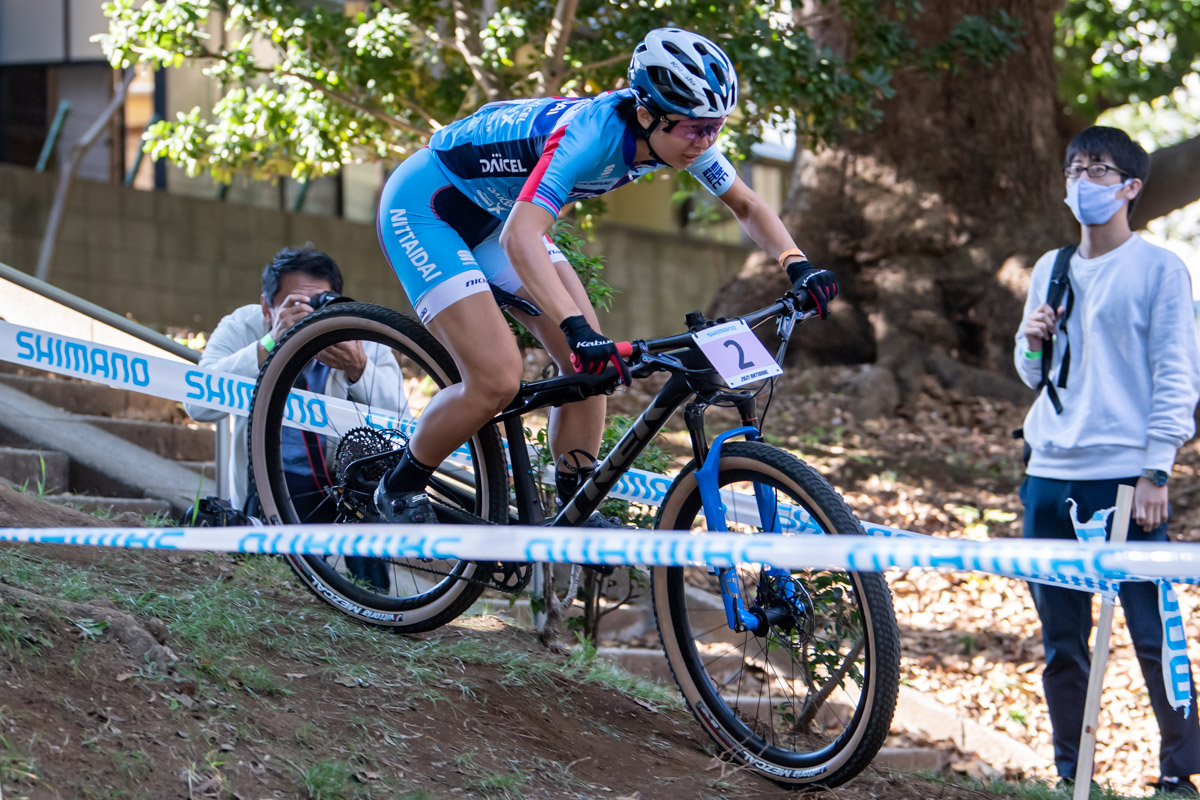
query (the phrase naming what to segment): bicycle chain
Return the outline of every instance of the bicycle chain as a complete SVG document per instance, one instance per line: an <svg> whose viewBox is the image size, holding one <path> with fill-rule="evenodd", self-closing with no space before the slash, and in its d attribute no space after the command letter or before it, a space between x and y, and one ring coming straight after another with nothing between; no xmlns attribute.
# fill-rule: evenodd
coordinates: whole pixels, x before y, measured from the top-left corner
<svg viewBox="0 0 1200 800"><path fill-rule="evenodd" d="M434 574L477 585L481 585L508 594L519 594L528 584L532 576L532 562L471 562L482 566L488 563L497 564L509 564L517 568L518 573L521 567L528 567L528 574L518 578L518 583L514 586L507 586L496 580L494 575L497 570L493 569L493 577L487 580L483 580L459 575L416 564L406 564L407 568ZM507 578L511 570L505 570Z"/></svg>

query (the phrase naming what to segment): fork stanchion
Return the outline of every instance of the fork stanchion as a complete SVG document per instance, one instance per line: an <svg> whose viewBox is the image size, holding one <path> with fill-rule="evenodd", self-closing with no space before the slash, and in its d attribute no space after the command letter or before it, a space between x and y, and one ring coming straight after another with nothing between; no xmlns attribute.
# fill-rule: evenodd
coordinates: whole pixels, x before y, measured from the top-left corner
<svg viewBox="0 0 1200 800"><path fill-rule="evenodd" d="M1096 640L1091 661L1081 737L1078 753L1073 800L1088 800L1094 765L1100 700L1109 653L1111 632L1117 597L1110 595L1102 595L1101 611L1096 631ZM1133 494L1133 487L1123 485L1118 488L1116 508L1110 543L1119 545L1126 541L1130 519Z"/></svg>

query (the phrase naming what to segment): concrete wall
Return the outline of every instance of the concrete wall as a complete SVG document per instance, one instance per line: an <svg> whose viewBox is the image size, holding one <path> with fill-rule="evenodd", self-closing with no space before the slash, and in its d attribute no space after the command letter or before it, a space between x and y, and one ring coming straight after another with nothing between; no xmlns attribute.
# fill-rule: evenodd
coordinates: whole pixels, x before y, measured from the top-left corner
<svg viewBox="0 0 1200 800"><path fill-rule="evenodd" d="M411 308L379 248L374 226L334 218L291 213L214 200L139 190L81 180L75 184L60 234L49 280L66 290L150 326L210 330L229 309L258 299L261 268L281 246L309 243L330 253L343 269L349 296L402 309ZM604 322L607 333L620 338L661 336L683 330L683 313L706 307L721 284L737 273L748 252L745 248L612 225L602 230L595 247L607 257L604 278L619 291ZM32 273L53 197L56 176L0 163L0 261Z"/></svg>

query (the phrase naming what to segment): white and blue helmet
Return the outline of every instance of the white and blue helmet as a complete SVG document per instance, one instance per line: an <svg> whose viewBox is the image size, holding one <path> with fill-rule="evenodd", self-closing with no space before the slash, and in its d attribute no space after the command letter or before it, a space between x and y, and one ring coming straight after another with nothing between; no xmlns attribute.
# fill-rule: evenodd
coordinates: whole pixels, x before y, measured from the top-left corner
<svg viewBox="0 0 1200 800"><path fill-rule="evenodd" d="M681 114L690 117L727 117L736 106L738 93L736 72L728 56L713 41L692 32L676 28L660 28L650 32L634 51L628 73L629 82L641 103L661 113Z"/></svg>

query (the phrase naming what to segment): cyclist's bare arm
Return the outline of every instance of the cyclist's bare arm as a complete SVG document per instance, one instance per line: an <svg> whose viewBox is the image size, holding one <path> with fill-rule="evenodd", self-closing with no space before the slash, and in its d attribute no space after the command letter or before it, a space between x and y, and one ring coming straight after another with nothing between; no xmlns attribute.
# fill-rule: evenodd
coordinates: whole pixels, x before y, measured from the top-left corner
<svg viewBox="0 0 1200 800"><path fill-rule="evenodd" d="M555 219L548 211L530 202L517 201L500 234L500 243L511 264L535 303L557 324L565 318L583 313L564 286L543 244L542 237L547 234Z"/></svg>
<svg viewBox="0 0 1200 800"><path fill-rule="evenodd" d="M720 195L721 199L736 217L742 227L758 245L772 257L777 260L781 253L797 247L792 237L779 217L762 198L749 187L739 176L727 191Z"/></svg>

